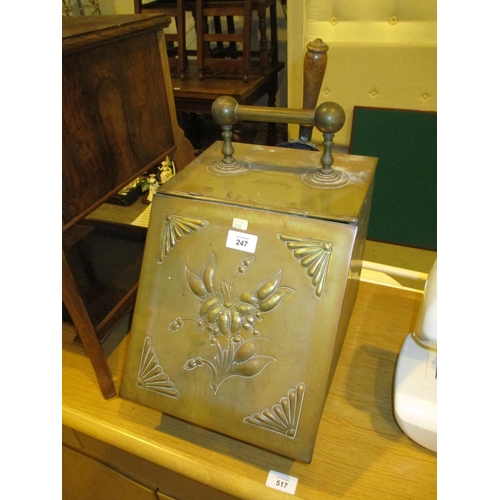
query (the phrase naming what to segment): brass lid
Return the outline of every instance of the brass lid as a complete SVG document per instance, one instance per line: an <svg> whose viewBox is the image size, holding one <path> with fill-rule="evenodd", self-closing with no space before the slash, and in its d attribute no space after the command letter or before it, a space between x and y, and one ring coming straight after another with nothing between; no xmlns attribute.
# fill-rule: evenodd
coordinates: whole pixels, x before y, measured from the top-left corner
<svg viewBox="0 0 500 500"><path fill-rule="evenodd" d="M304 176L321 168L321 152L238 143L233 143L234 157L239 162L239 168L233 173L218 173L217 164L222 160L222 141L218 141L158 190L158 194L163 194L252 208L349 223L357 223L374 176L377 158L344 154L334 154L333 168L348 180L344 184L334 189L324 189L306 184Z"/></svg>

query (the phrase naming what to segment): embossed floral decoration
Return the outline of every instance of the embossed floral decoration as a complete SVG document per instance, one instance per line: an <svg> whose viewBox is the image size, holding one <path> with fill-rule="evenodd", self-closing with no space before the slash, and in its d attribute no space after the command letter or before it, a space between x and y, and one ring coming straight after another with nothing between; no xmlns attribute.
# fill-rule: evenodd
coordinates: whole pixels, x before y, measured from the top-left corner
<svg viewBox="0 0 500 500"><path fill-rule="evenodd" d="M231 284L224 280L216 288L214 281L216 266L215 254L212 255L199 276L186 267L185 276L189 288L201 301L198 318L176 318L168 327L168 332L174 332L184 326L184 320L193 320L208 333L211 346L215 347L215 354L212 360L200 356L188 359L183 366L187 370L193 370L202 366L208 366L211 377L210 385L215 393L223 382L230 377L253 377L261 373L268 364L276 359L272 357L258 354L260 349L269 339L261 336L261 332L256 327L258 322L262 321L264 314L275 310L286 297L295 291L291 287L280 286L282 275L282 269L272 278L261 283L253 292L238 293L235 287L237 278L245 273L254 262L255 256L246 256L237 267L237 271ZM244 337L252 334L248 340Z"/></svg>

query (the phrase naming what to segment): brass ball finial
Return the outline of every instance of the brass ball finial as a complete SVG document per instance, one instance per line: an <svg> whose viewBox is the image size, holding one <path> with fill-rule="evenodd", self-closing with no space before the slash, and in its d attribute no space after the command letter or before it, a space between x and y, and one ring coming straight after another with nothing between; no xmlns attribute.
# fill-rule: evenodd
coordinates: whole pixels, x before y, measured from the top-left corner
<svg viewBox="0 0 500 500"><path fill-rule="evenodd" d="M213 118L215 122L221 126L230 126L234 124L237 120L236 115L236 107L238 106L238 102L234 98L230 96L221 96L214 101L211 108L211 113Z"/></svg>
<svg viewBox="0 0 500 500"><path fill-rule="evenodd" d="M342 107L338 104L334 102L323 102L316 108L314 118L315 125L323 134L333 134L339 131L343 126L345 122L345 113Z"/></svg>
<svg viewBox="0 0 500 500"><path fill-rule="evenodd" d="M344 172L332 167L334 162L333 153L333 140L334 134L342 128L345 122L345 114L343 109L339 104L332 102L324 102L317 107L314 114L314 121L315 125L323 134L324 139L323 146L323 154L321 160L322 168L316 171L308 173L303 176L303 181L309 186L322 189L333 189L341 187L345 185L349 182L349 176Z"/></svg>
<svg viewBox="0 0 500 500"><path fill-rule="evenodd" d="M233 155L234 149L231 141L232 137L232 125L237 122L236 110L239 103L231 96L221 96L214 101L212 105L211 112L213 118L216 123L221 126L223 143L222 149L223 157L220 161L215 162L208 167L208 171L214 175L225 176L231 176L245 174L248 170L248 165L235 159Z"/></svg>

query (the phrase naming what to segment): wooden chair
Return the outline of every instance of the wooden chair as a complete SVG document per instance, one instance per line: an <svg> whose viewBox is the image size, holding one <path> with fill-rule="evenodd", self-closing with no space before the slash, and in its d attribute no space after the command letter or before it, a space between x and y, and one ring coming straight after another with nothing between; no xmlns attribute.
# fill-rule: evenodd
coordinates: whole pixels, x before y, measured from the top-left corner
<svg viewBox="0 0 500 500"><path fill-rule="evenodd" d="M176 33L165 33L165 39L167 43L167 50L169 57L169 63L171 71L176 69L179 74L180 79L184 80L187 67L186 36L186 12L194 9L194 2L187 2L183 0L155 0L151 2L145 2L142 0L134 0L134 8L136 14L145 13L164 13L175 19L176 27ZM172 42L177 45L177 49L173 49L169 46Z"/></svg>
<svg viewBox="0 0 500 500"><path fill-rule="evenodd" d="M197 65L199 78L203 79L206 72L241 73L244 81L248 81L248 75L250 70L251 46L252 0L196 0L196 12L195 16L197 40ZM235 30L234 23L234 17L242 17L242 30ZM227 30L223 32L221 18L226 18ZM213 29L210 25L210 18L213 22ZM241 47L238 51L237 46Z"/></svg>
<svg viewBox="0 0 500 500"><path fill-rule="evenodd" d="M195 19L201 20L197 23L197 53L199 77L203 79L205 72L215 70L239 70L243 75L243 80L248 81L248 73L252 60L256 58L264 75L269 67L278 64L277 4L276 0L253 0L249 2L245 0L196 0L196 8ZM259 35L259 50L256 55L251 51L253 11L257 11ZM242 18L242 29L239 34L235 32L235 23L233 19L238 16ZM223 17L226 21L226 31L224 32L222 25ZM213 19L213 27L210 33L209 18ZM267 20L267 13L269 9L269 24ZM237 50L237 42L241 48Z"/></svg>

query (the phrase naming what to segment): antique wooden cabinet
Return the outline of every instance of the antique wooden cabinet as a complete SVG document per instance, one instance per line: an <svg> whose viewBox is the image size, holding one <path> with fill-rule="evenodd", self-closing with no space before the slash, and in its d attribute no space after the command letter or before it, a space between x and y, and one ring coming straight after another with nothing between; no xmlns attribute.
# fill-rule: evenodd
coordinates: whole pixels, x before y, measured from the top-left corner
<svg viewBox="0 0 500 500"><path fill-rule="evenodd" d="M85 217L140 175L154 168L169 154L180 170L194 158L192 146L186 139L177 122L163 31L170 21L168 16L161 14L141 15L74 17L62 18L62 159L63 302L93 364L104 396L115 396L114 384L99 343L133 305L142 258L145 231L123 225L91 221Z"/></svg>

